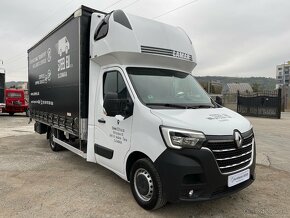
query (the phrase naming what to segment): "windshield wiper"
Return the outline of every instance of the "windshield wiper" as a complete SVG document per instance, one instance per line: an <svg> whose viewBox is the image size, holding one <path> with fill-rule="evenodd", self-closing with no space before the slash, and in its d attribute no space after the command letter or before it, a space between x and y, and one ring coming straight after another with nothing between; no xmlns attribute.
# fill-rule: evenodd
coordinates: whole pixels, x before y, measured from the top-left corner
<svg viewBox="0 0 290 218"><path fill-rule="evenodd" d="M187 109L193 109L210 108L215 108L214 105L182 105L178 104L166 103L146 103L147 106L157 106L170 107L174 108Z"/></svg>
<svg viewBox="0 0 290 218"><path fill-rule="evenodd" d="M214 106L208 105L193 105L195 106L190 106L186 108L194 109L207 108L216 108Z"/></svg>
<svg viewBox="0 0 290 218"><path fill-rule="evenodd" d="M177 104L165 103L146 103L147 106L161 106L168 107L177 108L186 109L189 107L182 105Z"/></svg>

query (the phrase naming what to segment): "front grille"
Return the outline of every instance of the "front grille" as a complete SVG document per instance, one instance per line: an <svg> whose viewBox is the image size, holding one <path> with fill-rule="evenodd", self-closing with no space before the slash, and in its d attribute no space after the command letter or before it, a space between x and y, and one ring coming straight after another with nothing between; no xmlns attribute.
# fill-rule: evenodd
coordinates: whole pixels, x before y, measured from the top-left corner
<svg viewBox="0 0 290 218"><path fill-rule="evenodd" d="M216 140L209 140L206 146L204 146L211 150L214 155L217 162L219 168L221 172L225 174L237 171L246 167L250 164L252 160L253 148L253 140L254 136L252 132L249 132L247 135L243 134L243 143L241 147L237 149L237 146L234 140L224 140L220 139Z"/></svg>
<svg viewBox="0 0 290 218"><path fill-rule="evenodd" d="M20 101L13 101L12 104L14 105L21 106L22 105Z"/></svg>

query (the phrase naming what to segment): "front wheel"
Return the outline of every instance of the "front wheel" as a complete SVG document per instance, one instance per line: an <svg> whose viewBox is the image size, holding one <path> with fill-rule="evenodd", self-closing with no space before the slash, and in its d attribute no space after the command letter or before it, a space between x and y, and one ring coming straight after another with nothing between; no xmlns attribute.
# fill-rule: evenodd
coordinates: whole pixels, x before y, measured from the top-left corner
<svg viewBox="0 0 290 218"><path fill-rule="evenodd" d="M10 112L9 115L12 116L14 115L14 112Z"/></svg>
<svg viewBox="0 0 290 218"><path fill-rule="evenodd" d="M130 185L132 193L135 199L139 205L143 208L147 210L151 210L160 208L166 204L167 202L162 189L162 185L160 177L152 162L149 159L145 158L137 161L133 164L130 174Z"/></svg>

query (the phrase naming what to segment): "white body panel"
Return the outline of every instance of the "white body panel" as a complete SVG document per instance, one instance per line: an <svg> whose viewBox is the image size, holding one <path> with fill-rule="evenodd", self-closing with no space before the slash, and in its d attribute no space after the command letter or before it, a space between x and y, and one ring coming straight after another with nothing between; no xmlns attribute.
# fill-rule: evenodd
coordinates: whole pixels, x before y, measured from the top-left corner
<svg viewBox="0 0 290 218"><path fill-rule="evenodd" d="M136 101L134 111L134 120L132 128L132 145L130 151L127 156L135 151L139 151L147 155L154 162L158 157L166 148L166 147L161 136L159 128L162 123L162 120L156 116L152 114L150 109L146 107L141 103L137 99Z"/></svg>
<svg viewBox="0 0 290 218"><path fill-rule="evenodd" d="M123 158L119 157L125 157L130 148L131 142L131 133L133 118L133 116L123 120L112 117L106 116L105 111L103 107L103 94L102 92L103 88L103 84L101 80L99 80L98 88L95 105L95 144L100 145L114 151L112 159L107 158L96 154L97 162L123 175L125 174L123 164ZM117 71L125 78L124 74L120 68L116 67L109 67L101 70L100 75L101 79L103 77L103 73L113 71ZM103 119L105 123L98 122Z"/></svg>
<svg viewBox="0 0 290 218"><path fill-rule="evenodd" d="M89 82L90 80L89 87L89 94L88 123L88 137L87 156L87 161L93 162L97 162L96 161L94 150L94 146L95 130L95 118L96 120L95 113L95 109L94 105L96 104L96 97L98 94L97 92L98 90L96 85L99 80L100 70L100 66L92 61L90 61L90 71Z"/></svg>
<svg viewBox="0 0 290 218"><path fill-rule="evenodd" d="M196 56L190 40L183 30L179 28L155 21L144 18L131 15L127 15L132 26L132 30L114 21L112 14L109 20L109 29L106 37L96 41L94 39L95 28L97 28L100 21L99 14L93 14L92 19L97 17L95 21L92 21L90 43L90 54L92 59L97 63L102 66L114 64L123 65L130 65L151 66L178 70L188 72L192 71L196 64ZM153 47L156 49L164 49L172 51L172 55L162 55L143 52L141 50L141 46ZM177 56L178 52L189 55L191 60Z"/></svg>
<svg viewBox="0 0 290 218"><path fill-rule="evenodd" d="M245 132L252 128L250 122L235 112L229 109L225 108L215 108L211 109L195 109L179 110L181 109L173 110L152 110L152 113L159 117L163 121L163 125L168 126L173 126L177 128L187 129L200 131L207 135L233 135L233 130L236 129L241 132Z"/></svg>
<svg viewBox="0 0 290 218"><path fill-rule="evenodd" d="M190 54L193 56L192 59L193 62L196 62L196 56L192 46L188 37L182 29L162 23L148 19L132 15L128 15L130 21L134 29L134 33L136 38L140 44L140 45L144 45L154 47L170 49L177 51L181 51L184 53Z"/></svg>

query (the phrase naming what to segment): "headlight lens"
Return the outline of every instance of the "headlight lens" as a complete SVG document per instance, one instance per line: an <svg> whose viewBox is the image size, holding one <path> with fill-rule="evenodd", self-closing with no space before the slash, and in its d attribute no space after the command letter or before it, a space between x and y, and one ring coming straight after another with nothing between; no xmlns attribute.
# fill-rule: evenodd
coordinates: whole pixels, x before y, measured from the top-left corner
<svg viewBox="0 0 290 218"><path fill-rule="evenodd" d="M161 126L161 132L166 143L168 147L176 149L188 148L199 149L201 148L203 143L206 139L203 133L195 131L184 130Z"/></svg>

